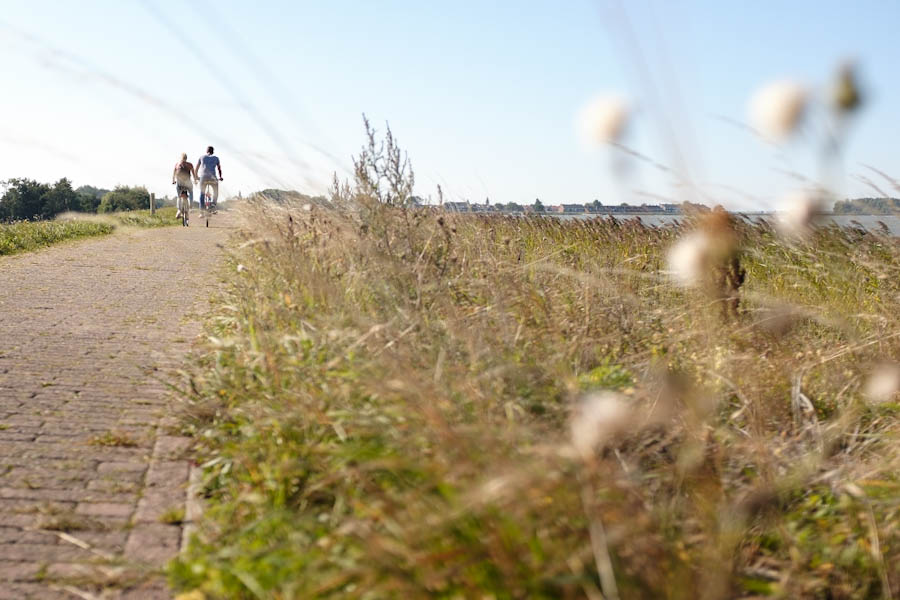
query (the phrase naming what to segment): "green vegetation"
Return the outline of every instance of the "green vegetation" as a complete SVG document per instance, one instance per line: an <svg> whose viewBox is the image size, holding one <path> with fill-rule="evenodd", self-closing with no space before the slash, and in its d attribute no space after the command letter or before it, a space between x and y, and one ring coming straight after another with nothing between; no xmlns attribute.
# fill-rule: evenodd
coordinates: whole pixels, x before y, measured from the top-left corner
<svg viewBox="0 0 900 600"><path fill-rule="evenodd" d="M37 222L21 222L9 224L0 224L0 255L6 255L33 250L66 240L109 234L114 230L114 226L108 223L103 223L80 221L41 221Z"/></svg>
<svg viewBox="0 0 900 600"><path fill-rule="evenodd" d="M82 186L73 190L71 182L64 178L52 185L22 178L0 182L5 191L0 196L0 223L5 222L25 220L47 220L65 212L103 213L149 209L150 193L143 187L118 186L111 191L90 186ZM162 206L171 202L164 199L157 199L157 206Z"/></svg>
<svg viewBox="0 0 900 600"><path fill-rule="evenodd" d="M893 215L900 214L900 199L885 197L869 198L850 199L836 202L833 209L834 214L854 214L877 215Z"/></svg>
<svg viewBox="0 0 900 600"><path fill-rule="evenodd" d="M691 226L652 228L633 222L457 215L410 206L403 193L411 179L391 142L381 154L373 141L358 160L356 187L335 186L331 209L253 199L218 314L210 321L205 357L183 386L205 473L208 509L190 548L169 566L172 584L198 598L600 598L616 587L620 598L879 598L900 592L896 565L900 563L900 404L865 397L864 384L877 362L900 355L900 244L892 238L858 230L820 229L805 241L783 241L766 225L735 224L746 276L738 314L721 310L703 291L675 288L664 274L665 251Z"/></svg>
<svg viewBox="0 0 900 600"><path fill-rule="evenodd" d="M177 209L173 206L167 206L156 210L155 214L151 214L149 210L137 210L114 213L112 216L118 224L125 226L148 228L171 226L181 223L176 218Z"/></svg>
<svg viewBox="0 0 900 600"><path fill-rule="evenodd" d="M143 187L137 187L117 186L114 190L103 195L97 208L97 212L102 213L126 211L132 211L144 209L149 209L150 203L150 193Z"/></svg>
<svg viewBox="0 0 900 600"><path fill-rule="evenodd" d="M62 212L82 209L81 198L72 188L71 183L64 178L52 185L25 179L12 179L2 183L6 190L0 198L0 222L13 220L36 219L48 219Z"/></svg>
<svg viewBox="0 0 900 600"><path fill-rule="evenodd" d="M587 597L600 588L590 530L602 522L621 598L750 596L878 598L900 555L900 496L897 404L871 405L862 396L862 383L874 362L899 353L898 315L900 248L895 240L857 231L821 230L807 243L787 244L766 227L739 226L748 276L741 315L728 321L698 293L676 290L659 274L665 250L682 230L610 222L466 216L361 204L360 212L306 211L260 204L235 261L235 277L211 326L207 359L188 385L211 503L201 535L170 570L175 585L223 598L264 597ZM568 425L579 397L598 389L617 390L636 413L628 428L586 461L572 451ZM810 400L812 412L796 407L801 396Z"/></svg>
<svg viewBox="0 0 900 600"><path fill-rule="evenodd" d="M89 440L89 444L93 445L111 447L135 447L139 444L128 433L116 431L108 431L100 435L94 436Z"/></svg>
<svg viewBox="0 0 900 600"><path fill-rule="evenodd" d="M176 211L175 207L166 207L157 210L153 216L149 210L122 212L104 216L77 216L73 218L50 221L24 221L5 224L0 223L0 256L29 251L64 241L109 234L119 226L149 228L175 225L179 223L175 218Z"/></svg>

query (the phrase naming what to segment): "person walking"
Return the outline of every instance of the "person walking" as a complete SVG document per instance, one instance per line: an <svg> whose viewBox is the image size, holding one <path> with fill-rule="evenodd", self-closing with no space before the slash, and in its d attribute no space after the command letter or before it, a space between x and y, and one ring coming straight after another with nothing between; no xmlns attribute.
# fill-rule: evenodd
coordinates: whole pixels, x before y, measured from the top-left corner
<svg viewBox="0 0 900 600"><path fill-rule="evenodd" d="M200 182L200 192L201 208L205 208L205 202L211 204L214 211L217 204L218 190L218 182L223 180L221 166L219 158L214 155L214 150L213 146L208 146L206 154L198 160L197 176ZM208 186L211 190L211 198L206 198L206 190ZM218 170L218 177L215 175Z"/></svg>
<svg viewBox="0 0 900 600"><path fill-rule="evenodd" d="M186 193L188 198L188 202L192 202L193 198L193 184L198 178L193 164L187 161L187 153L182 153L180 161L176 163L173 172L172 183L176 185L177 211L177 218L181 218L182 211L185 210L182 201L182 194Z"/></svg>

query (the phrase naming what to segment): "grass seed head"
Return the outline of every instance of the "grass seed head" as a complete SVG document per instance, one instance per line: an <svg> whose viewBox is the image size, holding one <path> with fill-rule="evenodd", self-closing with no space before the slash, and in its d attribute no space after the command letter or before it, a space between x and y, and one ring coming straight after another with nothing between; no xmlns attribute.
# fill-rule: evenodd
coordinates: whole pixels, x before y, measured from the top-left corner
<svg viewBox="0 0 900 600"><path fill-rule="evenodd" d="M877 403L887 402L893 399L900 388L900 365L892 364L883 364L876 367L869 376L865 386L865 394L870 401Z"/></svg>
<svg viewBox="0 0 900 600"><path fill-rule="evenodd" d="M777 222L779 230L784 234L791 236L804 236L808 234L814 221L824 210L824 203L821 195L807 191L796 191L788 194L782 200Z"/></svg>
<svg viewBox="0 0 900 600"><path fill-rule="evenodd" d="M701 282L709 265L712 246L711 236L704 231L699 230L688 234L679 239L670 249L667 256L668 270L675 282L685 287L692 287Z"/></svg>
<svg viewBox="0 0 900 600"><path fill-rule="evenodd" d="M751 123L763 136L771 141L783 141L793 133L799 125L807 109L808 103L808 93L805 87L796 82L784 80L770 83L759 89L751 99L749 109Z"/></svg>
<svg viewBox="0 0 900 600"><path fill-rule="evenodd" d="M574 414L571 421L571 438L573 446L583 458L588 459L595 450L626 429L633 421L633 411L630 405L622 395L609 391L603 391L589 395L581 401Z"/></svg>
<svg viewBox="0 0 900 600"><path fill-rule="evenodd" d="M585 142L590 145L619 142L627 127L631 111L628 104L623 98L613 95L604 95L595 98L584 106L579 114L578 128Z"/></svg>

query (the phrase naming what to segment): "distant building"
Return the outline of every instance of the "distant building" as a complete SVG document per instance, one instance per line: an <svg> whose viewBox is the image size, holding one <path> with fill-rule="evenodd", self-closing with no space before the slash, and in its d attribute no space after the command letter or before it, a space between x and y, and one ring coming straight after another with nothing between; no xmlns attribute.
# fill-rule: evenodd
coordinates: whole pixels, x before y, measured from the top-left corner
<svg viewBox="0 0 900 600"><path fill-rule="evenodd" d="M471 208L470 204L467 202L445 202L443 205L446 210L456 212L470 212Z"/></svg>

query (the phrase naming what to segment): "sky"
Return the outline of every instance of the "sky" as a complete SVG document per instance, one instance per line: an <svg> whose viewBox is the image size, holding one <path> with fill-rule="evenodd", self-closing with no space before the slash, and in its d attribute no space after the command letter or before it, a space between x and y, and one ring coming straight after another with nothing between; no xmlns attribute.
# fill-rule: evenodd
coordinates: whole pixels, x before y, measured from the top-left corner
<svg viewBox="0 0 900 600"><path fill-rule="evenodd" d="M387 123L413 163L417 195L434 198L439 184L448 200L560 204L599 201L609 204L691 200L741 210L769 210L790 190L823 183L838 197L900 194L871 167L899 177L900 37L900 2L762 2L603 0L314 1L106 0L0 0L0 180L23 177L50 182L66 176L77 186L143 185L159 195L172 194L171 170L183 151L194 161L212 144L222 163L224 196L271 187L325 193L335 172L342 179L352 176L352 158L364 143L363 113L381 133ZM746 126L748 100L761 85L787 77L808 87L816 100L824 98L837 67L848 59L858 65L866 101L862 111L847 122L839 158L826 161L822 152L827 110L814 107L796 136L780 146L764 141ZM579 111L591 98L606 94L621 96L633 109L623 144L650 160L636 159L612 147L586 148L575 127Z"/></svg>

